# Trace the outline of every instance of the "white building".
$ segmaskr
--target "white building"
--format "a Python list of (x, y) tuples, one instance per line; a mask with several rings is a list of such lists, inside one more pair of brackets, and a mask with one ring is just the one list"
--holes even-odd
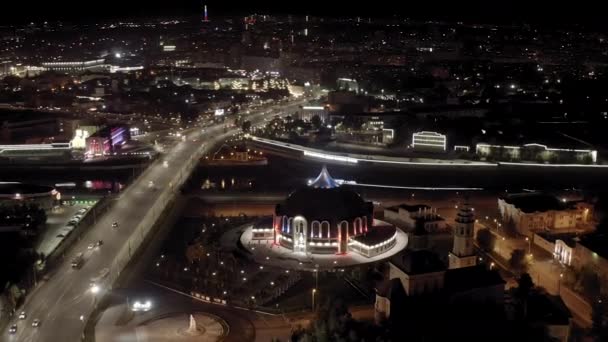
[(298, 112), (298, 119), (305, 121), (309, 121), (310, 122), (315, 115), (319, 117), (324, 125), (328, 122), (329, 112), (327, 107), (321, 106), (303, 106)]
[(495, 160), (514, 161), (552, 162), (557, 163), (581, 163), (588, 164), (597, 162), (597, 150), (579, 149), (551, 148), (545, 145), (535, 143), (525, 144), (521, 146), (499, 145), (495, 145), (483, 143), (476, 144), (476, 154), (482, 158), (490, 158)]
[(447, 147), (447, 140), (446, 135), (437, 132), (425, 131), (417, 132), (412, 134), (412, 148), (417, 151), (441, 152), (445, 152)]
[(476, 256), (474, 250), (474, 232), (475, 216), (472, 208), (465, 204), (459, 211), (457, 215), (456, 224), (453, 230), (454, 241), (453, 242), (453, 249), (448, 256), (450, 269), (473, 266), (476, 264)]
[(430, 206), (421, 204), (413, 205), (402, 204), (402, 205), (386, 208), (384, 210), (384, 219), (401, 227), (406, 231), (413, 230), (416, 226), (417, 223), (422, 225), (427, 232), (434, 232), (446, 230), (446, 223), (443, 217), (437, 214), (436, 208), (431, 208)]
[(513, 224), (515, 229), (521, 234), (531, 236), (535, 232), (543, 231), (566, 232), (574, 230), (578, 224), (587, 223), (591, 218), (591, 206), (583, 202), (571, 203), (562, 201), (551, 195), (540, 193), (522, 193), (520, 194), (512, 194), (498, 198), (498, 205), (502, 220), (508, 224)]
[(50, 62), (46, 62), (42, 63), (42, 67), (46, 70), (52, 70), (67, 73), (78, 73), (86, 71), (107, 71), (110, 69), (110, 65), (106, 64), (104, 59), (96, 59), (98, 60), (78, 61), (68, 61)]

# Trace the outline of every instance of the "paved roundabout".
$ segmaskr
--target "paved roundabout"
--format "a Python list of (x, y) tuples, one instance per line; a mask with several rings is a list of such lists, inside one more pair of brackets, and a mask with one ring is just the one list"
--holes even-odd
[(367, 263), (375, 262), (389, 258), (401, 251), (407, 246), (408, 240), (407, 234), (400, 229), (396, 229), (396, 241), (394, 246), (387, 251), (379, 255), (372, 257), (366, 257), (357, 253), (341, 254), (316, 254), (300, 252), (295, 252), (272, 242), (271, 240), (261, 241), (252, 240), (252, 228), (251, 226), (243, 230), (242, 226), (232, 234), (243, 231), (239, 238), (241, 247), (247, 249), (248, 253), (257, 263), (265, 265), (288, 269), (308, 271), (321, 270), (337, 270)]
[(170, 314), (158, 317), (147, 321), (139, 325), (136, 329), (136, 340), (143, 342), (162, 342), (166, 341), (187, 342), (210, 342), (221, 341), (229, 334), (229, 326), (224, 320), (217, 316), (206, 313), (198, 312), (190, 314)]

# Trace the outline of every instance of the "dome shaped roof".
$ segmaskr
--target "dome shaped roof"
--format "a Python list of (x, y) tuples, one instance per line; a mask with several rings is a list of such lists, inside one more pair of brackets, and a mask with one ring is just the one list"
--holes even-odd
[(290, 194), (283, 204), (278, 205), (276, 211), (277, 215), (284, 215), (289, 217), (302, 216), (309, 221), (316, 220), (346, 220), (358, 217), (370, 215), (373, 210), (373, 206), (371, 202), (365, 202), (359, 194), (347, 188), (340, 187), (336, 181), (332, 178), (324, 167), (317, 179), (309, 184), (309, 186), (299, 189)]

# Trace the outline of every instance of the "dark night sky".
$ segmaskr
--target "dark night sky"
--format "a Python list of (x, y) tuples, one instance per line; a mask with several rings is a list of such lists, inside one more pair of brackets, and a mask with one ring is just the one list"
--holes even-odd
[[(211, 16), (221, 14), (245, 14), (255, 12), (324, 15), (334, 15), (338, 14), (380, 16), (400, 15), (420, 19), (437, 19), (460, 20), (479, 22), (502, 22), (562, 23), (569, 24), (576, 23), (603, 24), (605, 20), (604, 12), (600, 7), (601, 1), (583, 0), (575, 1), (519, 0), (459, 0), (445, 1), (423, 0), (383, 0), (351, 1), (329, 0), (324, 1), (310, 0), (257, 1), (227, 0), (206, 0)], [(77, 0), (0, 0), (0, 18), (1, 22), (22, 22), (59, 19), (73, 21), (87, 21), (99, 19), (122, 17), (193, 14), (201, 11), (203, 0)]]

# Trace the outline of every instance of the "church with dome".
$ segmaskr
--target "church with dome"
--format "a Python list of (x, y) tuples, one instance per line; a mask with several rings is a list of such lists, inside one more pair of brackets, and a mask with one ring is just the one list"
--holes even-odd
[(354, 252), (368, 258), (377, 256), (393, 248), (397, 239), (398, 229), (391, 224), (373, 218), (373, 202), (366, 201), (357, 193), (345, 186), (341, 186), (338, 182), (331, 177), (325, 166), (318, 177), (307, 185), (291, 193), (284, 202), (277, 205), (273, 218), (273, 239), (276, 244), (296, 253), (313, 254), (349, 254)]

